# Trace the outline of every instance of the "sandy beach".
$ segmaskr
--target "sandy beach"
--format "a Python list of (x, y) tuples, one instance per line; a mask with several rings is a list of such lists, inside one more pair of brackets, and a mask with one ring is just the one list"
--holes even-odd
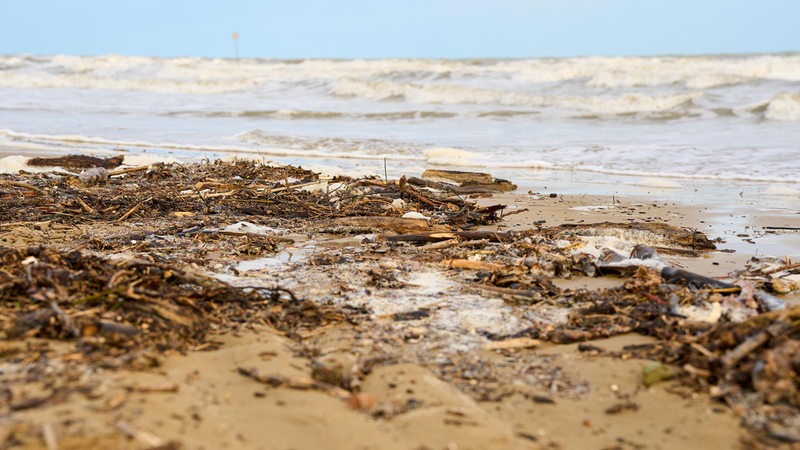
[[(526, 192), (450, 196), (406, 184), (406, 180), (316, 179), (302, 170), (220, 162), (211, 164), (111, 168), (96, 180), (57, 172), (1, 176), (0, 196), (7, 211), (0, 220), (4, 295), (0, 312), (3, 397), (0, 403), (0, 448), (251, 448), (280, 449), (730, 448), (789, 445), (797, 436), (796, 369), (797, 291), (778, 294), (786, 306), (784, 315), (769, 311), (753, 294), (738, 307), (730, 303), (754, 288), (775, 294), (777, 279), (790, 283), (796, 254), (763, 255), (745, 251), (765, 242), (791, 249), (800, 218), (786, 215), (734, 215), (730, 210), (646, 199)], [(689, 289), (644, 266), (612, 274), (591, 254), (604, 243), (628, 250), (637, 243), (656, 247), (664, 265), (738, 286), (735, 291), (699, 285)], [(738, 348), (767, 325), (789, 324), (743, 355)], [(577, 227), (610, 223), (614, 237), (581, 233)], [(698, 311), (716, 302), (732, 309), (709, 320)], [(740, 382), (743, 372), (764, 363), (769, 376)], [(672, 295), (684, 297), (682, 305), (658, 306)], [(701, 249), (705, 237), (717, 250)], [(658, 237), (640, 230), (667, 230)], [(621, 226), (635, 227), (620, 239)]]

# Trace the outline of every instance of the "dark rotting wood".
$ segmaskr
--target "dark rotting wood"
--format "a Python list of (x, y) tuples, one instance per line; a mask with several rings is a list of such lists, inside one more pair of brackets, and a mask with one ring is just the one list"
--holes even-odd
[(121, 165), (125, 159), (122, 155), (106, 158), (102, 158), (83, 155), (66, 155), (68, 156), (47, 158), (41, 157), (31, 158), (27, 163), (29, 166), (60, 167), (68, 169), (82, 169), (100, 167), (107, 169), (112, 169)]

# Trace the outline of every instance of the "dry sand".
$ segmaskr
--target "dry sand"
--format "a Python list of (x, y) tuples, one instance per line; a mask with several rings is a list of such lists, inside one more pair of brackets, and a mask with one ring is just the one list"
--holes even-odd
[[(703, 393), (687, 392), (671, 381), (645, 388), (641, 380), (643, 360), (604, 356), (601, 352), (579, 351), (578, 346), (543, 344), (538, 347), (503, 351), (481, 349), (473, 343), (486, 341), (470, 329), (470, 319), (503, 328), (513, 321), (512, 312), (500, 304), (463, 290), (451, 276), (427, 275), (433, 283), (391, 297), (363, 290), (355, 281), (336, 276), (336, 267), (288, 265), (251, 272), (250, 277), (283, 282), (304, 297), (334, 292), (348, 308), (377, 302), (371, 316), (375, 328), (395, 340), (374, 341), (362, 328), (343, 323), (321, 328), (297, 343), (268, 328), (258, 327), (214, 337), (217, 344), (206, 350), (165, 356), (157, 368), (142, 371), (102, 370), (86, 375), (98, 381), (103, 394), (94, 398), (73, 394), (63, 402), (6, 414), (0, 420), (0, 443), (21, 445), (26, 448), (93, 448), (444, 449), (629, 448), (634, 449), (737, 448), (744, 434), (739, 418), (727, 406)], [(732, 229), (744, 223), (755, 228), (770, 223), (797, 227), (798, 221), (791, 217), (756, 217), (729, 223), (698, 207), (622, 198), (505, 194), (479, 200), (486, 204), (507, 203), (505, 220), (492, 228), (500, 230), (522, 230), (543, 219), (547, 224), (641, 221), (654, 220), (705, 231), (711, 238), (753, 234), (752, 229)], [(336, 392), (267, 385), (240, 373), (241, 368), (297, 380), (309, 379), (318, 360), (340, 361), (345, 372), (371, 358), (390, 358), (393, 363), (377, 365), (361, 377), (361, 396), (342, 399)], [(483, 401), (467, 375), (457, 382), (445, 381), (431, 369), (437, 359), (457, 356), (480, 370), (489, 371), (498, 386), (509, 386), (510, 395)], [(745, 245), (737, 237), (735, 253), (715, 252), (700, 258), (670, 257), (668, 262), (708, 276), (721, 277), (741, 266), (752, 255), (740, 250)], [(4, 245), (66, 242), (75, 231), (49, 224), (39, 230), (4, 227), (0, 237)], [(413, 311), (425, 306), (435, 307), (440, 321), (413, 323), (392, 322), (388, 317), (397, 312)], [(401, 278), (413, 285), (429, 269), (406, 261), (372, 260), (363, 264), (401, 267)], [(625, 345), (646, 342), (650, 339), (633, 334), (592, 342), (597, 347), (617, 352)], [(623, 278), (581, 278), (559, 281), (565, 286), (602, 287), (620, 285)], [(31, 341), (23, 345), (45, 345), (55, 356), (73, 351), (71, 345)], [(359, 239), (323, 244), (358, 251)], [(1, 354), (18, 343), (2, 343)], [(302, 253), (301, 244), (292, 251)]]

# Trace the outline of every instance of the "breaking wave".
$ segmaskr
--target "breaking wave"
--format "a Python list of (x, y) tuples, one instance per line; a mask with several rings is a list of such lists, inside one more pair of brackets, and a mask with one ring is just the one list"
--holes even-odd
[[(229, 100), (243, 104), (271, 105), (266, 108), (230, 110), (189, 108), (160, 111), (161, 115), (206, 115), (216, 117), (236, 117), (319, 120), (345, 118), (386, 120), (431, 119), (471, 116), (502, 118), (542, 115), (594, 118), (633, 115), (647, 119), (670, 120), (692, 117), (720, 117), (719, 112), (759, 116), (769, 120), (798, 121), (796, 94), (789, 94), (800, 80), (800, 55), (796, 54), (675, 57), (595, 57), (506, 60), (427, 60), (405, 59), (362, 60), (299, 60), (180, 58), (131, 57), (115, 55), (95, 56), (0, 56), (0, 88), (110, 90), (225, 98), (225, 102), (209, 101), (214, 105), (223, 105)], [(413, 107), (391, 112), (379, 106), (388, 102), (418, 105), (475, 106), (474, 110), (437, 110)], [(371, 108), (350, 108), (350, 101)], [(770, 102), (762, 111), (751, 107)], [(172, 105), (185, 105), (175, 100)]]
[(196, 145), (183, 143), (135, 141), (109, 139), (79, 135), (53, 135), (22, 133), (9, 130), (0, 130), (0, 140), (12, 141), (15, 147), (34, 146), (41, 151), (58, 151), (71, 150), (78, 146), (84, 152), (87, 145), (98, 146), (99, 150), (109, 151), (114, 150), (119, 151), (129, 148), (190, 151), (202, 154), (252, 153), (275, 156), (291, 156), (316, 158), (380, 160), (388, 157), (398, 160), (420, 160), (425, 159), (408, 151), (408, 144), (377, 140), (358, 140), (339, 138), (323, 138), (315, 139), (273, 135), (257, 130), (250, 130), (234, 137), (241, 142), (251, 144), (251, 146)]
[(585, 97), (579, 96), (549, 96), (502, 90), (496, 90), (449, 84), (429, 84), (401, 83), (355, 79), (345, 79), (336, 83), (331, 90), (332, 94), (344, 97), (360, 97), (385, 101), (404, 101), (423, 104), (496, 104), (508, 106), (553, 107), (586, 111), (599, 114), (626, 114), (642, 112), (656, 112), (691, 106), (694, 99), (702, 95), (698, 93), (684, 93), (653, 96), (642, 93), (629, 93), (612, 97), (598, 96)]
[(425, 110), (385, 111), (379, 112), (351, 113), (336, 111), (323, 111), (283, 109), (281, 110), (254, 110), (236, 111), (192, 110), (164, 112), (163, 116), (171, 117), (188, 116), (211, 117), (228, 117), (261, 118), (293, 120), (318, 120), (341, 119), (384, 120), (431, 119), (445, 119), (459, 116), (456, 112)]
[(746, 55), (667, 57), (593, 57), (504, 60), (423, 60), (417, 59), (331, 60), (319, 59), (297, 60), (252, 59), (172, 58), (138, 57), (116, 55), (90, 56), (57, 55), (49, 56), (9, 55), (0, 57), (0, 85), (11, 87), (79, 87), (156, 90), (190, 90), (194, 92), (218, 92), (244, 88), (270, 80), (297, 83), (323, 79), (332, 80), (355, 77), (375, 80), (428, 82), (474, 78), (506, 79), (526, 83), (548, 83), (579, 81), (589, 86), (606, 87), (643, 87), (681, 85), (694, 89), (701, 89), (766, 80), (800, 82), (800, 54), (782, 54), (778, 55)]
[(767, 103), (764, 113), (764, 117), (771, 120), (786, 121), (800, 121), (800, 93), (788, 94), (790, 93), (780, 93)]

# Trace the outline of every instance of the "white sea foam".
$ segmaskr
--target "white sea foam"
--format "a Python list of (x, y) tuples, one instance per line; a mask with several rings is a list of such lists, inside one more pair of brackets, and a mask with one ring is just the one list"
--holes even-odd
[[(0, 173), (17, 173), (21, 170), (26, 170), (35, 169), (37, 168), (29, 168), (26, 163), (32, 158), (21, 155), (10, 155), (0, 158)], [(47, 170), (39, 168), (43, 171)]]
[[(646, 171), (633, 168), (627, 169), (617, 169), (598, 166), (568, 165), (570, 164), (554, 164), (551, 168), (555, 170), (559, 170), (594, 173), (612, 175), (633, 176), (660, 179), (709, 180), (745, 181), (762, 182), (785, 182), (787, 177), (767, 175), (754, 175), (743, 173), (732, 172), (724, 170), (714, 173), (684, 173), (676, 171), (657, 171), (659, 170)], [(673, 181), (665, 180), (664, 183), (678, 183)], [(510, 164), (505, 167), (517, 167)], [(680, 167), (674, 167), (674, 169), (679, 171)], [(518, 167), (527, 167), (524, 165), (519, 165)]]
[[(779, 56), (775, 55), (724, 57), (599, 57), (552, 60), (549, 65), (544, 65), (536, 70), (522, 71), (530, 79), (540, 79), (552, 81), (587, 78), (587, 85), (602, 87), (650, 87), (683, 84), (688, 87), (702, 89), (748, 82), (756, 80), (774, 80), (799, 81), (800, 58), (796, 55)], [(547, 74), (540, 73), (546, 70), (551, 73)]]
[[(271, 134), (258, 130), (250, 130), (234, 136), (237, 140), (258, 145), (257, 152), (280, 156), (297, 156), (323, 158), (364, 159), (381, 160), (385, 158), (390, 158), (396, 160), (419, 160), (423, 158), (407, 152), (409, 144), (375, 139), (317, 138), (305, 138)], [(245, 151), (255, 151), (250, 148)]]
[(780, 93), (768, 102), (764, 116), (766, 118), (771, 120), (794, 121), (800, 121), (800, 93), (791, 94), (787, 93)]
[[(340, 118), (346, 116), (342, 113), (333, 111), (314, 111), (290, 109), (283, 109), (278, 111), (270, 112), (269, 116), (277, 118), (294, 119), (323, 119)], [(250, 112), (243, 112), (242, 116), (252, 116), (257, 115)]]
[[(22, 133), (10, 130), (0, 130), (0, 137), (15, 141), (28, 141), (58, 144), (92, 144), (110, 147), (128, 147), (191, 151), (202, 153), (220, 153), (253, 154), (277, 156), (298, 156), (310, 158), (326, 158), (380, 160), (389, 157), (393, 159), (420, 160), (422, 158), (412, 155), (406, 155), (390, 154), (391, 150), (381, 146), (377, 146), (383, 153), (371, 154), (356, 148), (373, 141), (319, 140), (311, 141), (289, 138), (285, 139), (284, 143), (294, 143), (293, 148), (279, 147), (258, 147), (203, 145), (199, 145), (170, 142), (155, 142), (118, 140), (78, 135), (53, 135)], [(240, 133), (236, 138), (245, 142), (264, 145), (275, 144), (275, 140), (257, 130)], [(54, 150), (53, 146), (47, 149)]]
[[(21, 170), (32, 172), (45, 172), (53, 170), (55, 166), (29, 166), (30, 157), (21, 155), (10, 155), (0, 159), (0, 173), (15, 173)], [(125, 154), (124, 164), (128, 166), (142, 166), (151, 165), (155, 163), (178, 163), (182, 160), (169, 155), (147, 154), (138, 154), (132, 153), (130, 154)]]
[(474, 159), (480, 156), (478, 153), (456, 148), (430, 148), (423, 151), (423, 155), (425, 156), (427, 163), (434, 165), (470, 166), (475, 164)]
[(510, 106), (552, 107), (570, 109), (604, 115), (626, 114), (641, 112), (660, 112), (683, 106), (689, 106), (700, 93), (687, 93), (660, 95), (652, 95), (636, 92), (615, 96), (545, 96), (505, 90), (497, 90), (450, 84), (423, 84), (357, 79), (350, 78), (338, 81), (331, 90), (332, 94), (345, 97), (360, 97), (378, 100), (402, 100), (413, 103), (428, 104), (496, 104)]
[(637, 181), (631, 184), (639, 186), (661, 188), (678, 189), (683, 187), (681, 184), (671, 180), (663, 178), (649, 177), (648, 178), (644, 178)]
[(538, 160), (528, 160), (524, 162), (516, 165), (516, 167), (526, 168), (533, 169), (542, 169), (553, 168), (554, 164), (548, 161)]
[(0, 86), (15, 87), (68, 87), (200, 92), (214, 93), (246, 88), (269, 80), (286, 81), (356, 78), (376, 79), (380, 78), (437, 80), (442, 78), (457, 79), (464, 76), (505, 77), (521, 82), (548, 83), (575, 80), (585, 81), (589, 86), (608, 87), (640, 87), (667, 86), (681, 83), (691, 88), (706, 88), (759, 80), (800, 81), (800, 56), (795, 54), (715, 57), (586, 57), (582, 58), (472, 61), (395, 59), (373, 60), (311, 60), (291, 61), (256, 59), (153, 58), (114, 55), (96, 56), (59, 55), (48, 57), (0, 56)]
[(800, 191), (799, 189), (784, 185), (770, 185), (763, 193), (769, 195), (788, 196), (800, 196)]

